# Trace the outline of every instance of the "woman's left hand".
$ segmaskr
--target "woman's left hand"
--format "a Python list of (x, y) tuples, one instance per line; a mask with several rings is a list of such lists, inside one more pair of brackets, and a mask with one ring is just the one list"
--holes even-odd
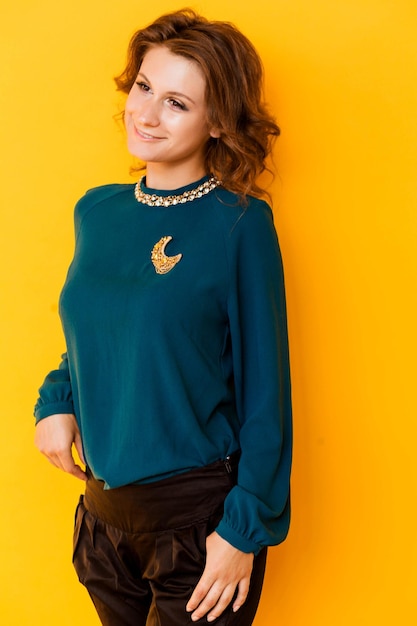
[(254, 557), (253, 553), (245, 553), (237, 549), (222, 538), (214, 531), (206, 540), (207, 555), (205, 569), (187, 605), (186, 610), (192, 613), (191, 618), (194, 622), (207, 615), (207, 622), (217, 619), (231, 602), (237, 587), (238, 592), (233, 604), (233, 611), (236, 612), (244, 603), (248, 593)]

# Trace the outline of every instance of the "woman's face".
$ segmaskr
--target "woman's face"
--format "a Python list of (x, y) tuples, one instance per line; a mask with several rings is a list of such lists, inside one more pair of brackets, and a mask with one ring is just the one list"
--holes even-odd
[(205, 99), (205, 80), (197, 63), (172, 53), (165, 46), (157, 46), (149, 50), (145, 55), (136, 80), (128, 96), (125, 111), (125, 121), (129, 150), (134, 156), (147, 163), (147, 168), (166, 172), (175, 170), (182, 181), (190, 178), (189, 183), (205, 174), (204, 167), (204, 151), (205, 145), (212, 134), (207, 121), (207, 109)]

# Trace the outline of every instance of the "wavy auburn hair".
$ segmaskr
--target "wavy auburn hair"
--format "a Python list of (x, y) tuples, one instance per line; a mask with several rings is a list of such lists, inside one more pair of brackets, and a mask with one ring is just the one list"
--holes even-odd
[(115, 79), (118, 90), (128, 94), (135, 81), (144, 57), (151, 47), (162, 45), (167, 47), (170, 52), (184, 57), (198, 64), (205, 78), (208, 124), (220, 133), (219, 138), (210, 138), (207, 143), (205, 158), (206, 171), (217, 175), (224, 187), (244, 198), (248, 194), (262, 196), (265, 192), (257, 183), (258, 176), (267, 168), (266, 159), (271, 151), (273, 142), (280, 132), (274, 118), (269, 114), (263, 101), (263, 68), (262, 63), (252, 43), (230, 22), (210, 21), (189, 9), (184, 9), (160, 17), (148, 26), (136, 32), (130, 40), (125, 70)]

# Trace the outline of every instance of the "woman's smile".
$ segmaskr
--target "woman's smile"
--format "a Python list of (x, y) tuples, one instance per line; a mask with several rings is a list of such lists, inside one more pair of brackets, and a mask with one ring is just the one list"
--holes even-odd
[(164, 138), (162, 137), (152, 135), (140, 129), (139, 129), (135, 126), (134, 128), (135, 132), (140, 139), (146, 141), (153, 141), (157, 140), (158, 141)]

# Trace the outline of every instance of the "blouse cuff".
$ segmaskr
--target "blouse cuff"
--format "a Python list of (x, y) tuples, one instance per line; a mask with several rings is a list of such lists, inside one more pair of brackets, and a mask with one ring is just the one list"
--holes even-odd
[(72, 402), (56, 402), (54, 403), (49, 403), (45, 405), (41, 406), (35, 408), (34, 414), (36, 419), (35, 420), (36, 424), (41, 420), (52, 415), (57, 414), (74, 414), (74, 407)]
[(259, 553), (263, 546), (260, 546), (254, 542), (242, 536), (229, 526), (222, 520), (218, 526), (215, 530), (221, 537), (233, 546), (239, 550), (246, 553), (254, 553), (255, 556)]

